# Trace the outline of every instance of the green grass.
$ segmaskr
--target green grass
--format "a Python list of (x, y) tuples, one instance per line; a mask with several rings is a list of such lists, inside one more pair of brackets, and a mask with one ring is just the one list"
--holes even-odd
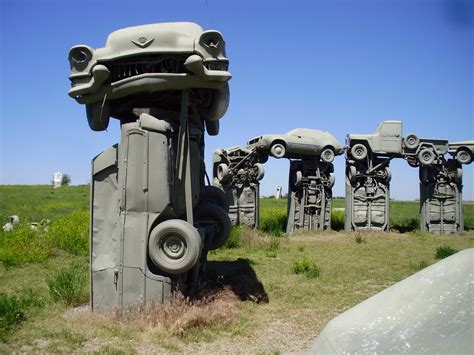
[(438, 259), (443, 259), (454, 254), (458, 252), (459, 251), (455, 249), (450, 246), (441, 246), (436, 249), (435, 258)]
[(67, 268), (61, 270), (46, 280), (52, 300), (56, 302), (61, 302), (68, 306), (76, 306), (88, 302), (89, 296), (88, 288), (89, 284), (89, 276), (88, 272), (89, 268), (87, 263), (74, 262)]
[[(304, 232), (288, 238), (284, 234), (287, 203), (286, 199), (261, 199), (260, 231), (253, 231), (246, 227), (233, 228), (231, 236), (222, 248), (209, 253), (208, 275), (213, 284), (231, 288), (240, 298), (237, 319), (225, 323), (212, 321), (195, 327), (189, 336), (183, 338), (154, 332), (146, 322), (140, 327), (102, 316), (94, 316), (82, 308), (72, 308), (88, 300), (88, 267), (89, 187), (65, 187), (54, 190), (47, 186), (0, 186), (0, 213), (5, 223), (10, 214), (19, 214), (22, 224), (9, 233), (0, 232), (0, 353), (23, 352), (70, 352), (79, 348), (86, 352), (149, 352), (158, 349), (187, 352), (200, 349), (199, 344), (215, 341), (244, 344), (257, 344), (255, 348), (242, 348), (242, 352), (278, 352), (284, 342), (277, 333), (271, 341), (261, 342), (259, 337), (268, 334), (267, 328), (296, 329), (307, 337), (297, 342), (304, 350), (329, 319), (398, 281), (438, 261), (438, 256), (474, 246), (474, 204), (464, 204), (466, 232), (459, 235), (441, 237), (419, 232), (418, 221), (419, 205), (415, 202), (391, 201), (391, 222), (393, 233), (343, 233), (329, 231), (316, 233)], [(52, 220), (47, 229), (32, 231), (27, 223), (45, 218)], [(333, 229), (343, 229), (344, 211), (335, 211), (332, 220)], [(333, 208), (344, 208), (344, 199), (333, 200)], [(261, 344), (272, 344), (272, 348), (257, 347)], [(226, 309), (225, 301), (218, 306)]]

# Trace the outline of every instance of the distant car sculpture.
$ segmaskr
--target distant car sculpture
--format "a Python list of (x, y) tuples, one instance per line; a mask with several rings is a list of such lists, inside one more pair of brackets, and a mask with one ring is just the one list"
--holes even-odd
[(121, 141), (95, 157), (92, 163), (91, 208), (91, 304), (94, 311), (116, 306), (122, 308), (131, 303), (152, 300), (162, 301), (176, 288), (189, 295), (196, 292), (202, 284), (208, 250), (219, 248), (229, 236), (230, 227), (225, 196), (221, 191), (204, 185), (204, 129), (212, 136), (219, 133), (219, 120), (227, 109), (229, 98), (228, 81), (230, 77), (223, 36), (218, 31), (205, 31), (197, 24), (184, 22), (155, 24), (126, 28), (109, 34), (105, 48), (94, 49), (85, 45), (74, 46), (69, 52), (71, 89), (69, 95), (85, 106), (89, 127), (95, 131), (106, 130), (111, 116), (121, 122)]
[(241, 147), (233, 147), (226, 149), (220, 149), (215, 151), (213, 157), (213, 185), (221, 189), (225, 192), (229, 206), (229, 216), (233, 225), (245, 224), (253, 228), (258, 228), (259, 216), (259, 182), (264, 176), (264, 164), (259, 162), (259, 157), (254, 149), (249, 149)]
[(342, 153), (342, 148), (335, 138), (330, 133), (316, 130), (297, 128), (283, 135), (271, 134), (273, 135), (264, 135), (251, 139), (248, 143), (248, 147), (255, 147), (257, 151), (265, 153), (277, 158), (294, 158), (298, 159), (306, 157), (312, 158), (316, 156), (321, 158), (322, 162), (331, 163), (335, 156)]
[[(462, 187), (462, 164), (469, 164), (472, 160), (473, 141), (450, 143), (446, 140), (420, 138), (412, 133), (403, 138), (402, 131), (402, 121), (383, 121), (373, 134), (362, 135), (358, 134), (351, 134), (347, 135), (346, 168), (346, 230), (366, 229), (387, 231), (389, 227), (389, 186), (391, 175), (389, 164), (392, 158), (405, 158), (409, 165), (420, 169), (420, 222), (421, 230), (439, 234), (449, 234), (463, 230), (462, 201), (461, 195)], [(446, 154), (451, 155), (457, 159), (446, 160)]]

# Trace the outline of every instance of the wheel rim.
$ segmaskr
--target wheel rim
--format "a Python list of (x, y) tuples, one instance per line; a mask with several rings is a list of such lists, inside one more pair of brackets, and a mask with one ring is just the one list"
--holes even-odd
[(464, 163), (468, 161), (470, 157), (468, 153), (464, 151), (462, 151), (458, 153), (458, 159), (459, 161)]
[(324, 161), (329, 162), (331, 162), (332, 161), (334, 157), (334, 153), (329, 149), (327, 149), (323, 151), (323, 155), (322, 156)]
[(432, 156), (431, 152), (427, 151), (426, 151), (421, 154), (421, 156), (422, 160), (426, 163), (429, 163), (431, 161), (432, 157)]
[(365, 153), (365, 150), (363, 146), (357, 146), (354, 150), (354, 155), (359, 158), (363, 157)]
[(278, 145), (274, 145), (272, 151), (273, 152), (275, 156), (279, 156), (279, 157), (284, 155), (284, 147), (280, 144), (276, 144)]
[(170, 259), (176, 260), (182, 258), (186, 252), (186, 243), (184, 239), (181, 235), (173, 233), (166, 236), (160, 246), (160, 249), (164, 255)]

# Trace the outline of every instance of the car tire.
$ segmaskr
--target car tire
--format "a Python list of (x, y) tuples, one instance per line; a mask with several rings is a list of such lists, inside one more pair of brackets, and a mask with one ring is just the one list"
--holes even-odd
[(270, 154), (274, 157), (278, 159), (282, 158), (284, 157), (286, 153), (286, 149), (284, 144), (282, 143), (273, 143), (270, 149)]
[(405, 146), (406, 147), (409, 149), (416, 149), (419, 145), (420, 141), (416, 134), (411, 133), (407, 135), (404, 140)]
[(97, 102), (86, 104), (86, 114), (89, 126), (91, 130), (96, 131), (102, 131), (106, 130), (109, 124), (110, 118), (110, 107), (109, 102), (105, 101), (102, 106), (102, 102)]
[(260, 163), (256, 163), (255, 166), (257, 169), (257, 178), (256, 176), (257, 181), (259, 181), (263, 179), (265, 173), (264, 166), (264, 165)]
[(333, 149), (331, 148), (325, 148), (321, 153), (321, 160), (324, 162), (329, 163), (333, 162), (333, 161), (335, 157), (335, 153)]
[(148, 246), (148, 250), (150, 258), (155, 265), (161, 270), (170, 274), (181, 274), (189, 270), (195, 265), (199, 258), (202, 244), (201, 238), (197, 230), (190, 224), (184, 220), (176, 219), (170, 219), (159, 224), (151, 231)]
[(364, 144), (360, 143), (356, 143), (351, 149), (351, 154), (354, 158), (354, 159), (359, 161), (363, 160), (367, 157), (368, 153), (368, 149)]
[(217, 205), (228, 213), (229, 209), (229, 205), (227, 197), (225, 193), (219, 188), (215, 186), (204, 186), (201, 190), (199, 200), (200, 200), (199, 204), (203, 204), (209, 202)]
[(392, 177), (391, 169), (388, 167), (387, 166), (384, 170), (384, 173), (386, 181), (389, 182), (391, 181)]
[(464, 149), (460, 149), (456, 154), (456, 160), (461, 164), (470, 164), (472, 161), (472, 157), (470, 153), (466, 150)]
[(221, 182), (222, 182), (228, 179), (229, 175), (229, 168), (227, 164), (223, 163), (222, 163), (217, 166), (217, 173), (216, 173), (218, 181)]
[(419, 159), (421, 165), (431, 165), (434, 161), (436, 159), (436, 155), (431, 148), (423, 148), (418, 154), (418, 161)]
[(197, 207), (196, 216), (196, 220), (211, 219), (216, 223), (217, 227), (216, 233), (213, 237), (209, 247), (211, 251), (212, 250), (219, 248), (226, 242), (230, 234), (231, 227), (232, 227), (230, 219), (227, 213), (220, 206), (213, 204), (209, 203), (205, 203)]
[(294, 185), (296, 188), (300, 188), (302, 184), (302, 182), (303, 176), (301, 171), (299, 170), (298, 169), (295, 173), (295, 176)]
[(331, 188), (334, 186), (335, 182), (335, 174), (331, 173), (329, 175), (329, 183), (328, 187)]
[(355, 166), (353, 165), (349, 165), (347, 169), (347, 176), (350, 182), (354, 182), (356, 180), (357, 174), (357, 170)]
[(463, 172), (462, 168), (457, 168), (456, 171), (455, 180), (457, 184), (458, 184), (462, 183), (463, 173)]

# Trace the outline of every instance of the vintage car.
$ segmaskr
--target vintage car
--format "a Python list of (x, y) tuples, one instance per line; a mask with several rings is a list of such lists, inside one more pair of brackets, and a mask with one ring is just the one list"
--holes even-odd
[[(78, 45), (71, 48), (69, 53), (71, 90), (67, 94), (86, 106), (87, 117), (91, 129), (97, 131), (106, 130), (111, 116), (117, 118), (124, 122), (136, 121), (133, 109), (145, 107), (157, 107), (168, 112), (176, 112), (179, 107), (183, 89), (191, 90), (190, 105), (205, 123), (210, 134), (218, 134), (218, 121), (226, 111), (229, 100), (228, 82), (232, 76), (228, 71), (228, 60), (225, 53), (225, 43), (221, 33), (213, 30), (204, 31), (199, 25), (192, 23), (162, 23), (125, 28), (110, 34), (104, 48), (94, 49), (86, 45)], [(127, 97), (126, 102), (119, 99)]]
[(474, 149), (474, 141), (462, 141), (449, 143), (448, 153), (455, 157), (457, 161), (461, 164), (470, 164), (472, 161)]
[(415, 134), (410, 133), (404, 139), (402, 133), (402, 121), (382, 121), (373, 134), (351, 134), (347, 135), (346, 142), (348, 149), (347, 153), (350, 158), (359, 161), (366, 160), (369, 155), (374, 154), (379, 156), (396, 157), (405, 157), (411, 166), (417, 166), (421, 163), (423, 165), (430, 165), (437, 159), (448, 151), (448, 140), (418, 138)]
[(248, 148), (255, 148), (257, 151), (266, 153), (276, 158), (291, 158), (320, 157), (325, 162), (329, 163), (333, 161), (335, 156), (342, 154), (343, 150), (341, 146), (334, 136), (329, 133), (324, 131), (300, 128), (298, 128), (282, 135), (277, 134), (263, 135), (250, 140), (248, 143)]

